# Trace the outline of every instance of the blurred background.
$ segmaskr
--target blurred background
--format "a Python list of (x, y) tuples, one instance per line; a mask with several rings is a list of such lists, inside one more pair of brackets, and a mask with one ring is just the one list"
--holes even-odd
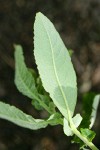
[[(32, 0), (0, 0), (0, 100), (10, 104), (14, 105), (24, 111), (25, 113), (30, 114), (36, 118), (41, 117), (44, 112), (40, 112), (40, 113), (33, 108), (29, 99), (18, 92), (17, 88), (15, 87), (14, 80), (14, 51), (13, 44), (21, 44), (23, 48), (26, 62), (28, 67), (36, 68), (35, 62), (33, 56), (33, 51), (34, 47), (33, 42), (33, 25), (35, 18), (36, 13), (39, 11), (48, 17), (53, 23), (60, 34), (64, 42), (68, 49), (72, 49), (74, 52), (72, 59), (77, 75), (78, 81), (78, 92), (79, 94), (77, 110), (80, 111), (82, 98), (81, 98), (84, 93), (91, 91), (98, 93), (100, 93), (100, 0), (86, 0), (82, 1), (78, 0)], [(60, 126), (53, 127), (49, 126), (45, 129), (41, 129), (36, 131), (33, 131), (19, 127), (7, 121), (0, 119), (0, 150), (68, 150), (77, 150), (79, 147), (75, 144), (71, 145), (70, 138), (64, 135), (62, 127)], [(100, 148), (100, 128), (99, 124), (100, 108), (99, 106), (96, 122), (94, 126), (94, 130), (97, 134), (94, 143)]]

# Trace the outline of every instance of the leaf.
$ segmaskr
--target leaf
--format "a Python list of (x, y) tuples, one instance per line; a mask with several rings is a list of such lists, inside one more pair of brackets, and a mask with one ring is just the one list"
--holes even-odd
[(64, 133), (68, 136), (72, 136), (73, 134), (72, 130), (71, 129), (67, 120), (67, 119), (64, 118), (64, 123), (63, 127)]
[[(36, 82), (38, 76), (36, 72), (33, 68), (28, 68), (28, 69), (31, 73), (35, 81)], [(35, 84), (36, 84), (37, 83), (35, 83)]]
[(80, 130), (83, 136), (87, 138), (91, 143), (94, 138), (96, 134), (95, 133), (95, 132), (89, 129), (85, 128), (83, 129), (82, 127)]
[(32, 105), (35, 106), (36, 109), (39, 110), (43, 110), (43, 108), (41, 104), (41, 103), (42, 102), (46, 104), (48, 107), (49, 108), (50, 99), (49, 98), (47, 95), (44, 95), (38, 94), (39, 98), (41, 99), (41, 102), (37, 102), (39, 101), (37, 101), (33, 99), (32, 101)]
[(73, 55), (74, 51), (72, 49), (68, 49), (68, 50), (70, 57)]
[[(89, 93), (88, 93), (84, 95), (83, 100), (83, 119), (79, 127), (81, 131), (83, 136), (84, 136), (90, 140), (93, 140), (95, 136), (95, 132), (87, 128), (91, 128), (93, 125), (95, 121), (97, 110), (100, 99), (100, 95), (99, 94), (95, 96), (95, 93), (91, 93), (93, 92)], [(74, 137), (72, 141), (74, 143), (79, 143), (80, 145), (80, 149), (86, 149), (83, 147), (86, 147), (86, 144), (81, 141), (75, 134)]]
[(53, 126), (54, 125), (59, 125), (57, 124), (63, 125), (63, 119), (61, 118), (61, 114), (59, 113), (54, 113), (54, 114), (50, 116), (48, 120), (47, 120), (49, 124)]
[(0, 118), (5, 119), (14, 123), (22, 127), (28, 128), (29, 129), (36, 130), (41, 128), (45, 128), (46, 126), (50, 124), (51, 125), (63, 124), (62, 123), (62, 121), (61, 114), (57, 113), (51, 115), (47, 120), (39, 119), (35, 119), (31, 116), (26, 114), (19, 109), (14, 106), (12, 106), (8, 104), (6, 104), (0, 101)]
[(46, 94), (46, 92), (43, 87), (42, 84), (40, 77), (38, 77), (36, 81), (36, 83), (37, 87), (36, 85), (38, 93), (42, 94), (42, 96), (45, 92)]
[(51, 112), (55, 113), (57, 111), (55, 109), (56, 107), (53, 102), (50, 102), (49, 104), (49, 108), (51, 111)]
[(35, 81), (33, 76), (32, 75), (32, 74), (26, 66), (24, 62), (24, 60), (22, 48), (22, 47), (18, 45), (16, 46), (15, 47), (15, 83), (19, 91), (23, 94), (27, 96), (32, 99), (34, 99), (37, 92), (35, 85)]
[(92, 111), (93, 100), (95, 96), (95, 93), (89, 92), (91, 93), (86, 93), (83, 97), (83, 116), (82, 114), (83, 118), (82, 123), (81, 122), (80, 128), (89, 128), (91, 115)]
[(79, 126), (82, 120), (82, 118), (80, 114), (76, 114), (76, 116), (72, 118), (74, 124), (76, 128)]
[[(40, 104), (40, 107), (44, 108), (48, 111), (50, 112), (48, 107), (46, 105), (44, 101), (43, 101), (39, 98), (39, 94), (36, 87), (35, 82), (35, 80), (33, 76), (34, 76), (34, 71), (32, 74), (32, 70), (30, 71), (31, 70), (27, 68), (24, 62), (23, 52), (21, 46), (17, 45), (18, 46), (15, 46), (16, 51), (15, 52), (15, 83), (19, 91), (23, 94), (27, 96), (32, 99), (35, 103), (34, 105), (37, 110), (37, 105), (39, 106)], [(36, 78), (36, 75), (35, 76)], [(38, 102), (35, 102), (36, 101)], [(33, 105), (33, 102), (32, 103)]]
[(48, 124), (48, 122), (41, 119), (35, 119), (31, 116), (24, 113), (20, 110), (17, 108), (13, 106), (11, 106), (8, 104), (6, 104), (2, 102), (0, 102), (0, 118), (5, 119), (14, 123), (22, 127), (28, 128), (29, 129), (36, 130), (41, 128), (45, 128)]
[[(73, 134), (73, 133), (69, 125), (68, 121), (64, 118), (64, 124), (63, 128), (64, 132), (67, 136), (72, 136)], [(76, 114), (76, 116), (72, 118), (74, 124), (76, 128), (79, 126), (82, 120), (82, 116), (81, 118), (80, 114)]]
[[(82, 128), (80, 129), (82, 136), (86, 137), (89, 141), (89, 142), (93, 142), (92, 141), (95, 137), (96, 133), (95, 135), (95, 132), (87, 128), (82, 129), (84, 128)], [(74, 134), (74, 139), (73, 137), (72, 143), (79, 143), (80, 145), (80, 149), (86, 149), (84, 148), (88, 146), (80, 139), (80, 138), (75, 135)]]
[(100, 95), (99, 94), (95, 96), (93, 101), (92, 110), (90, 121), (90, 127), (89, 125), (90, 129), (91, 129), (94, 124), (96, 117), (98, 107), (100, 99)]
[(68, 115), (72, 116), (73, 115), (76, 103), (77, 96), (76, 77), (75, 73), (71, 60), (69, 53), (61, 39), (58, 33), (51, 22), (42, 14), (40, 13), (39, 12), (36, 16), (36, 18), (34, 26), (34, 47), (35, 45), (34, 53), (36, 61), (40, 76), (42, 80), (43, 85), (45, 89), (50, 95), (54, 103), (58, 108), (63, 115), (64, 117), (68, 119), (69, 116)]
[(86, 146), (86, 145), (78, 136), (74, 135), (74, 137), (71, 142), (74, 143), (78, 143), (80, 147), (80, 149), (84, 149)]

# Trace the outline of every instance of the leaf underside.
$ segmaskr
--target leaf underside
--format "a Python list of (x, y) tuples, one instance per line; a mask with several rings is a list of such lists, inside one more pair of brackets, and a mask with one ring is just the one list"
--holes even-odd
[(33, 78), (32, 74), (26, 66), (24, 60), (24, 58), (22, 48), (20, 45), (15, 45), (15, 83), (19, 91), (26, 96), (27, 96), (32, 99), (34, 99), (36, 94), (37, 94), (37, 89), (36, 89), (34, 77)]
[(22, 127), (24, 127), (29, 129), (36, 130), (41, 128), (45, 128), (48, 124), (49, 123), (41, 119), (35, 119), (31, 116), (24, 113), (20, 110), (17, 108), (13, 106), (11, 106), (8, 104), (6, 104), (2, 102), (0, 102), (0, 118), (5, 119), (14, 123)]
[(36, 16), (36, 18), (34, 26), (34, 47), (35, 45), (34, 53), (36, 61), (40, 76), (42, 80), (43, 85), (45, 89), (50, 95), (50, 96), (55, 104), (63, 115), (64, 116), (67, 118), (68, 118), (68, 112), (70, 112), (71, 116), (73, 115), (76, 103), (77, 96), (76, 77), (74, 69), (70, 58), (69, 53), (61, 39), (58, 33), (51, 22), (42, 14), (40, 13), (39, 12)]

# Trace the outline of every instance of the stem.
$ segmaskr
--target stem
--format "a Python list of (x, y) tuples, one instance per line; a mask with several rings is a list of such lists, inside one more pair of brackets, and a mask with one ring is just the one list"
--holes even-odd
[(71, 121), (70, 125), (72, 130), (74, 134), (78, 136), (83, 142), (93, 150), (99, 150), (92, 142), (88, 141), (88, 139), (83, 136), (82, 135), (76, 128), (72, 121)]

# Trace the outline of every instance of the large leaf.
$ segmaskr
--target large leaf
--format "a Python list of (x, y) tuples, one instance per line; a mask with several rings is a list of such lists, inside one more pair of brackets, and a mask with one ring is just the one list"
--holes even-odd
[(35, 81), (33, 76), (32, 75), (32, 74), (28, 68), (26, 66), (24, 62), (24, 60), (22, 48), (20, 45), (16, 45), (15, 48), (15, 83), (19, 91), (23, 93), (25, 95), (32, 99), (36, 98), (35, 97), (35, 95), (37, 92), (35, 85)]
[(13, 106), (11, 106), (8, 104), (6, 104), (2, 102), (0, 102), (0, 118), (5, 119), (14, 123), (22, 127), (23, 127), (35, 130), (42, 128), (45, 128), (48, 124), (49, 123), (41, 119), (35, 119), (31, 116), (24, 113), (20, 110), (17, 108)]
[(77, 96), (76, 77), (75, 73), (68, 50), (66, 48), (59, 35), (52, 23), (42, 14), (40, 13), (39, 12), (36, 16), (36, 18), (34, 26), (34, 44), (35, 48), (34, 51), (36, 61), (41, 79), (42, 79), (42, 82), (45, 89), (50, 95), (50, 96), (53, 100), (55, 104), (63, 115), (66, 117), (64, 118), (68, 118), (68, 113), (71, 117), (73, 115), (76, 103)]
[[(42, 98), (42, 100), (39, 93), (40, 92), (37, 87), (38, 86), (40, 86), (40, 87), (42, 90), (43, 92), (44, 90), (41, 84), (37, 83), (37, 85), (36, 87), (35, 83), (36, 85), (35, 78), (36, 80), (36, 75), (33, 70), (28, 69), (25, 64), (24, 59), (22, 48), (20, 45), (16, 45), (15, 48), (15, 83), (19, 91), (23, 93), (22, 94), (26, 95), (27, 96), (32, 99), (32, 105), (33, 103), (36, 109), (40, 108), (44, 108), (45, 109), (51, 114), (53, 113), (50, 109), (48, 105), (47, 107), (47, 103), (50, 103), (46, 101), (44, 101), (46, 100)], [(44, 97), (45, 99), (45, 95), (43, 95)]]
[(35, 119), (31, 116), (26, 114), (19, 109), (14, 106), (12, 106), (8, 104), (6, 104), (0, 101), (0, 118), (5, 119), (14, 123), (22, 127), (28, 128), (29, 129), (36, 130), (41, 128), (45, 128), (48, 124), (53, 125), (62, 124), (62, 119), (60, 114), (58, 113), (56, 113), (50, 116), (47, 120), (39, 119)]

